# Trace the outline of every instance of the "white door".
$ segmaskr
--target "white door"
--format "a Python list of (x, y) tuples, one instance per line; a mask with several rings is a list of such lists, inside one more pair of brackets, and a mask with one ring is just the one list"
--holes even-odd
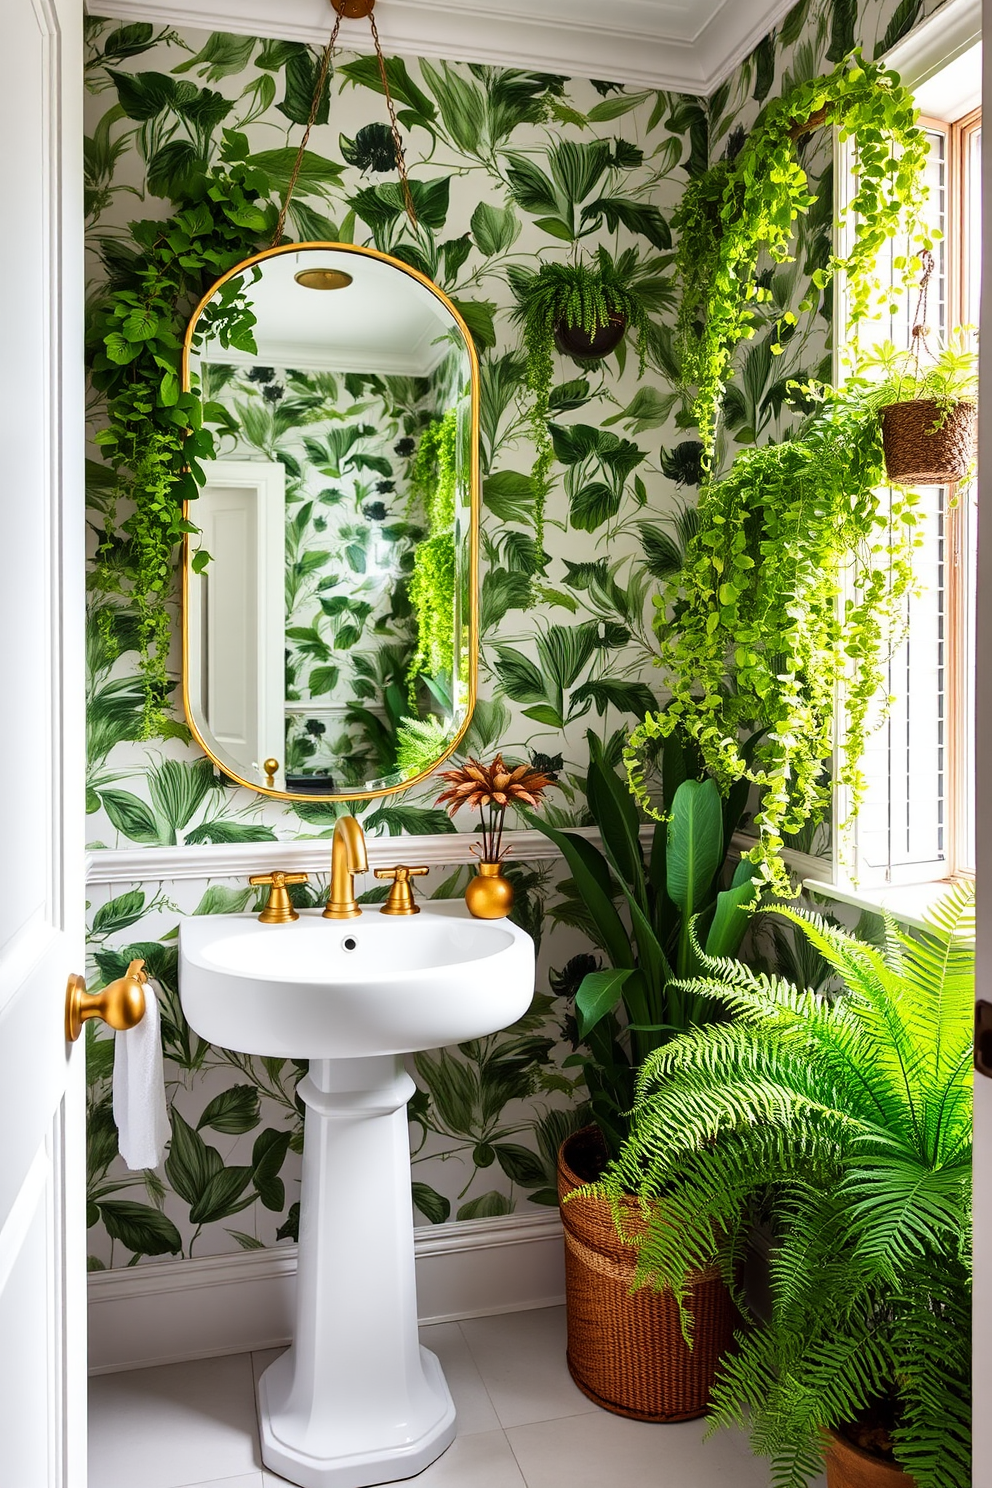
[(83, 969), (83, 910), (82, 507), (81, 0), (1, 0), (0, 139), (3, 143), (4, 224), (0, 240), (0, 798), (0, 1423), (0, 1481), (12, 1488), (85, 1488), (84, 1091), (82, 1045), (67, 1049), (63, 1028), (67, 976)]
[[(278, 461), (222, 460), (202, 462), (206, 479), (197, 503), (196, 517), (202, 533), (197, 546), (211, 554), (203, 573), (188, 572), (187, 693), (195, 726), (212, 753), (243, 779), (282, 790), (285, 778), (285, 644), (286, 622), (285, 575), (285, 469)], [(278, 769), (268, 773), (263, 765), (274, 758)]]

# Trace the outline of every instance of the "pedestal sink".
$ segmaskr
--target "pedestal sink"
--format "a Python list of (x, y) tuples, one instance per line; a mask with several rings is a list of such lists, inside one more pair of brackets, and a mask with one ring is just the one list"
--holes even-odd
[(247, 1054), (307, 1058), (311, 1067), (298, 1088), (306, 1107), (295, 1327), (292, 1347), (262, 1375), (259, 1385), (263, 1461), (269, 1468), (305, 1488), (361, 1488), (417, 1475), (443, 1452), (455, 1436), (455, 1411), (439, 1363), (418, 1341), (406, 1103), (415, 1090), (402, 1055), (485, 1036), (516, 1021), (530, 1004), (534, 985), (534, 947), (528, 935), (507, 921), (473, 921), (460, 901), (435, 905), (414, 917), (388, 917), (371, 910), (348, 922), (304, 914), (295, 924), (266, 925), (247, 915), (220, 915), (186, 919), (180, 929), (180, 996), (191, 1028), (210, 1042)]

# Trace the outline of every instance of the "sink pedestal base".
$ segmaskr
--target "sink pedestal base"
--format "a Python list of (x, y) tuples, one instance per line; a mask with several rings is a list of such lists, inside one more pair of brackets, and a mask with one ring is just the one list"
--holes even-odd
[(362, 1488), (414, 1476), (436, 1459), (455, 1437), (455, 1410), (437, 1358), (418, 1344), (408, 1126), (405, 1107), (415, 1088), (399, 1057), (379, 1056), (362, 1059), (313, 1061), (299, 1088), (306, 1112), (294, 1341), (290, 1349), (261, 1376), (259, 1391), (263, 1461), (269, 1468), (305, 1488)]

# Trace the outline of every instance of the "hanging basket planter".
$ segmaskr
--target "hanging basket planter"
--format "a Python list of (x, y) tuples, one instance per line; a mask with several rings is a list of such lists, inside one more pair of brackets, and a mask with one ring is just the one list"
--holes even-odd
[[(678, 1304), (672, 1292), (643, 1287), (631, 1293), (637, 1252), (617, 1235), (610, 1204), (605, 1198), (583, 1197), (564, 1203), (566, 1195), (595, 1177), (605, 1164), (606, 1148), (597, 1127), (587, 1127), (567, 1138), (558, 1154), (558, 1185), (565, 1242), (567, 1365), (574, 1382), (589, 1399), (614, 1414), (650, 1422), (690, 1420), (706, 1414), (718, 1364), (731, 1345), (737, 1312), (717, 1267), (701, 1272), (691, 1285), (689, 1306), (693, 1319), (693, 1348), (688, 1347), (683, 1336)], [(626, 1218), (629, 1234), (641, 1223), (639, 1203), (631, 1197)]]
[(949, 405), (925, 398), (890, 404), (880, 414), (886, 470), (889, 480), (896, 485), (940, 485), (958, 482), (964, 478), (975, 458), (977, 411), (974, 401), (962, 401)]
[(580, 325), (573, 325), (563, 318), (555, 325), (553, 333), (555, 345), (560, 353), (584, 361), (603, 359), (615, 350), (625, 335), (629, 323), (627, 317), (615, 313), (610, 315), (608, 323), (597, 327), (591, 334)]

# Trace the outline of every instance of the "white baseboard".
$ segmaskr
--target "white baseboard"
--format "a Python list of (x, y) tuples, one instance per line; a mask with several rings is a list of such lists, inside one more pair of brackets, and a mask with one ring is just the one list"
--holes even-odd
[[(270, 1249), (181, 1261), (151, 1262), (135, 1267), (89, 1274), (89, 1372), (98, 1374), (278, 1346), (289, 1342), (295, 1286), (296, 1246), (286, 1245)], [(414, 1237), (420, 1319), (423, 1324), (556, 1305), (564, 1300), (562, 1229), (556, 1212), (542, 1215), (519, 1215), (418, 1227)]]

